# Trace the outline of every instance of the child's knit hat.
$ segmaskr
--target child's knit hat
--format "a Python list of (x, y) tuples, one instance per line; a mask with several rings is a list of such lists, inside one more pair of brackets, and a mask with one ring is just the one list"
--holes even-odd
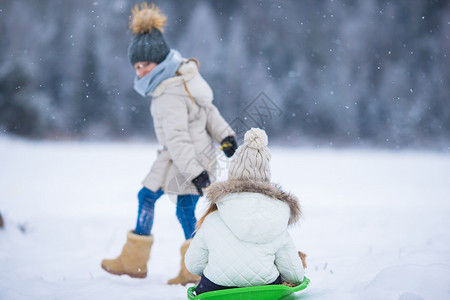
[(257, 128), (253, 128), (245, 133), (244, 140), (244, 144), (238, 148), (232, 159), (229, 171), (229, 179), (244, 180), (250, 180), (260, 182), (270, 182), (271, 177), (270, 164), (271, 155), (267, 146), (268, 142), (268, 138), (264, 130)]
[(167, 18), (160, 10), (158, 7), (153, 4), (149, 7), (147, 3), (142, 3), (140, 10), (137, 4), (132, 10), (132, 16), (130, 24), (130, 27), (134, 36), (128, 48), (128, 56), (132, 65), (138, 62), (153, 62), (158, 64), (164, 60), (170, 51), (170, 49), (166, 43), (162, 34)]

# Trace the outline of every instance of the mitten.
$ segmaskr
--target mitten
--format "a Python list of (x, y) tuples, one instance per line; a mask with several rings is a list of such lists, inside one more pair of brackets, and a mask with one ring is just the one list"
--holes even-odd
[(233, 156), (233, 155), (238, 147), (237, 144), (236, 140), (234, 136), (227, 136), (227, 137), (223, 139), (221, 143), (222, 149), (226, 156), (229, 157)]
[(203, 191), (202, 189), (207, 187), (211, 184), (209, 176), (207, 172), (208, 171), (203, 171), (203, 172), (192, 180), (192, 182), (195, 186), (200, 196), (203, 196)]

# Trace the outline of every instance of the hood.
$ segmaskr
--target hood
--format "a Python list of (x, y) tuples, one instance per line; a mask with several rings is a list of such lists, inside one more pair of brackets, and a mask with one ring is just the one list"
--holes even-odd
[(280, 236), (287, 228), (288, 224), (293, 224), (300, 218), (301, 214), (300, 206), (296, 197), (281, 190), (279, 186), (269, 183), (259, 183), (248, 181), (243, 181), (231, 180), (226, 182), (216, 183), (210, 186), (206, 191), (206, 195), (209, 200), (217, 205), (219, 215), (224, 222), (237, 238), (244, 241), (255, 243), (266, 243)]
[(213, 93), (211, 88), (199, 73), (199, 63), (196, 59), (192, 58), (187, 60), (185, 58), (183, 61), (174, 77), (167, 79), (162, 82), (156, 87), (152, 94), (153, 97), (157, 97), (163, 94), (182, 96), (189, 95), (193, 97), (198, 105), (203, 106), (210, 104), (213, 99)]

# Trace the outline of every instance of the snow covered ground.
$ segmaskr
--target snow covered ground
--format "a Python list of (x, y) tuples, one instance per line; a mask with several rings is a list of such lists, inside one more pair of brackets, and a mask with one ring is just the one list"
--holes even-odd
[[(112, 258), (119, 254), (128, 230), (134, 227), (137, 207), (136, 195), (141, 181), (155, 157), (157, 145), (140, 143), (75, 143), (31, 142), (0, 137), (0, 211), (6, 223), (0, 234), (0, 299), (186, 299), (186, 287), (166, 285), (166, 281), (177, 274), (179, 262), (179, 247), (183, 240), (182, 231), (176, 220), (174, 204), (164, 195), (157, 204), (154, 228), (155, 241), (149, 264), (149, 273), (147, 279), (133, 279), (111, 275), (101, 270), (100, 261), (104, 258)], [(393, 152), (369, 150), (325, 150), (272, 148), (272, 179), (300, 197), (304, 215), (299, 225), (290, 230), (299, 249), (308, 254), (307, 276), (312, 280), (308, 289), (290, 298), (307, 299), (394, 299), (407, 300), (430, 299), (450, 299), (450, 155), (428, 152)], [(197, 214), (202, 214), (205, 203), (202, 198)]]

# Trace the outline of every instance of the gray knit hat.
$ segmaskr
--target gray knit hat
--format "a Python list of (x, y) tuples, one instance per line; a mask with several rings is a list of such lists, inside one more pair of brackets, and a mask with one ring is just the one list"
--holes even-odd
[(166, 58), (170, 51), (170, 49), (166, 43), (162, 34), (166, 21), (167, 17), (153, 4), (149, 7), (147, 3), (142, 3), (140, 9), (137, 4), (132, 10), (132, 19), (130, 23), (130, 27), (134, 36), (128, 48), (128, 56), (132, 65), (138, 62), (153, 62), (158, 64)]
[(268, 138), (264, 130), (257, 128), (253, 128), (245, 133), (243, 145), (239, 147), (233, 157), (229, 171), (229, 179), (246, 180), (250, 180), (260, 182), (270, 182), (271, 177), (270, 164), (271, 155), (268, 148), (267, 149)]

